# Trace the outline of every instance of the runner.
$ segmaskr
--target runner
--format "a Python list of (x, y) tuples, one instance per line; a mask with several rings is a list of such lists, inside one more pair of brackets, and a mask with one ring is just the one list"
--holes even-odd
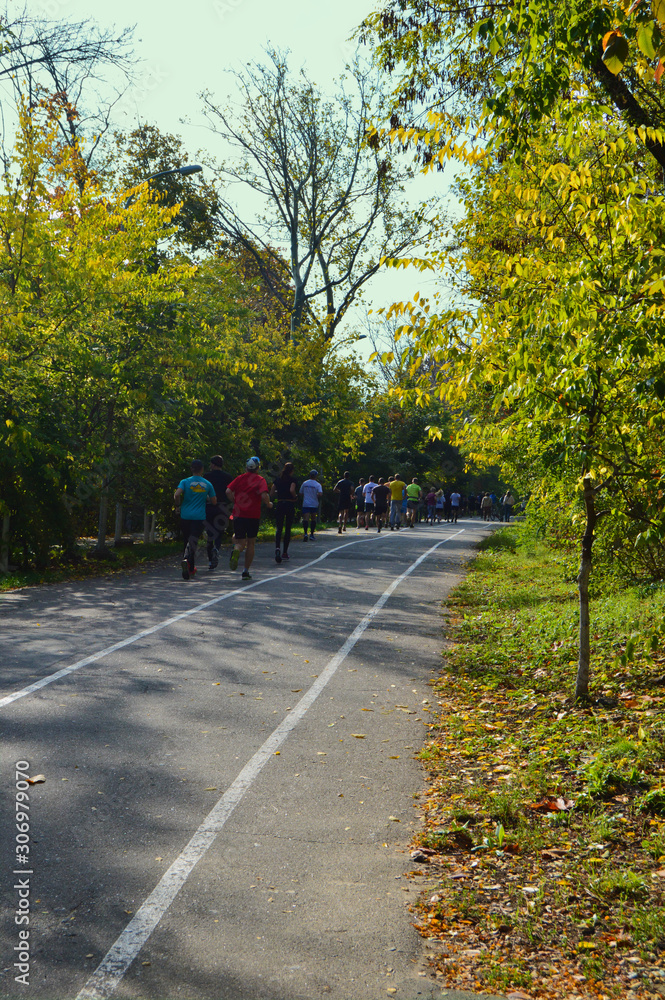
[(303, 541), (307, 542), (307, 527), (309, 521), (310, 527), (310, 540), (314, 541), (314, 536), (319, 500), (323, 493), (321, 485), (318, 481), (318, 471), (314, 468), (310, 473), (310, 478), (302, 483), (300, 490), (303, 500), (302, 512), (304, 529), (304, 536)]
[(249, 571), (254, 557), (255, 541), (258, 533), (262, 502), (269, 510), (274, 505), (270, 502), (267, 481), (257, 473), (260, 466), (260, 459), (255, 455), (246, 462), (246, 472), (233, 479), (226, 491), (227, 498), (235, 505), (233, 510), (235, 543), (230, 558), (230, 569), (235, 570), (238, 565), (240, 553), (244, 551), (244, 568), (241, 580), (251, 580)]
[(206, 514), (206, 499), (212, 505), (216, 505), (216, 497), (214, 488), (210, 482), (202, 476), (203, 462), (197, 459), (192, 461), (191, 466), (192, 475), (180, 482), (174, 493), (174, 501), (180, 513), (181, 534), (185, 544), (185, 548), (181, 565), (183, 580), (189, 580), (196, 572), (195, 560), (198, 540), (203, 531)]
[(450, 495), (450, 500), (451, 518), (453, 523), (457, 523), (461, 499), (461, 495), (455, 490)]
[(347, 470), (334, 488), (334, 491), (339, 494), (338, 515), (338, 534), (345, 532), (352, 500), (353, 483), (350, 478), (350, 474)]
[(372, 495), (373, 500), (377, 526), (377, 533), (380, 533), (382, 526), (386, 521), (388, 497), (390, 496), (390, 489), (385, 483), (385, 479), (380, 477), (378, 485), (374, 489)]
[[(275, 561), (279, 564), (284, 559), (289, 560), (288, 550), (291, 536), (291, 529), (295, 513), (295, 505), (297, 498), (297, 483), (293, 475), (294, 468), (293, 463), (287, 462), (278, 478), (273, 482), (270, 492), (271, 500), (277, 495), (275, 546)], [(284, 530), (283, 550), (280, 549), (282, 530)]]
[(358, 529), (364, 526), (365, 521), (364, 510), (364, 492), (365, 480), (361, 478), (354, 492), (357, 514), (357, 525)]
[(367, 531), (374, 515), (374, 505), (372, 497), (373, 491), (377, 484), (374, 476), (370, 475), (368, 483), (365, 484), (363, 489), (364, 503), (364, 509), (365, 513), (364, 520), (364, 527)]
[(440, 523), (442, 518), (443, 514), (445, 499), (445, 495), (443, 489), (439, 488), (436, 492), (435, 512), (436, 518), (437, 523)]
[(433, 527), (435, 519), (436, 499), (435, 486), (430, 486), (429, 490), (426, 496), (427, 512), (427, 520)]
[(205, 526), (207, 537), (207, 552), (209, 563), (209, 570), (214, 570), (218, 564), (220, 547), (222, 538), (230, 522), (230, 510), (226, 494), (226, 490), (232, 479), (231, 475), (223, 471), (223, 460), (221, 456), (217, 455), (211, 458), (207, 479), (213, 486), (217, 500), (217, 505), (206, 504), (206, 521)]
[(401, 509), (404, 492), (406, 485), (400, 478), (398, 474), (395, 474), (390, 484), (391, 501), (390, 506), (390, 531), (399, 530), (401, 523)]
[(415, 527), (415, 520), (417, 508), (421, 497), (421, 490), (415, 477), (410, 484), (406, 488), (407, 510), (407, 522), (410, 528)]

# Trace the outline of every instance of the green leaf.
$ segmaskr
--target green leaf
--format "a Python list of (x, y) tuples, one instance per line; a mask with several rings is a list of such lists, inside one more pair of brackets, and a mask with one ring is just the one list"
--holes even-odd
[(652, 0), (652, 9), (654, 16), (657, 20), (661, 22), (665, 22), (665, 0)]
[[(613, 32), (603, 53), (603, 59), (609, 71), (615, 75), (619, 73), (623, 67), (627, 58), (629, 49), (628, 43), (625, 37), (617, 32)], [(665, 0), (661, 1), (665, 4)]]
[(639, 25), (636, 36), (638, 45), (643, 54), (650, 60), (655, 59), (657, 54), (654, 42), (654, 32), (655, 26), (653, 22), (645, 23)]

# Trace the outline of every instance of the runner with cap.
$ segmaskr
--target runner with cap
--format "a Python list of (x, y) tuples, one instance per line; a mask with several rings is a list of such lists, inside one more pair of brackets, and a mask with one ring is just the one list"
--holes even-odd
[(314, 540), (314, 536), (319, 500), (323, 493), (322, 487), (318, 480), (319, 472), (315, 469), (311, 469), (309, 478), (302, 483), (299, 491), (303, 498), (302, 517), (303, 517), (304, 533), (303, 541), (307, 542), (307, 534), (308, 522), (310, 526), (310, 540)]
[(244, 550), (244, 568), (241, 580), (251, 580), (249, 571), (254, 557), (256, 538), (258, 534), (262, 503), (270, 510), (273, 506), (270, 499), (266, 480), (257, 473), (260, 468), (260, 460), (256, 455), (246, 461), (246, 471), (231, 481), (226, 491), (227, 498), (235, 505), (233, 510), (235, 543), (230, 558), (230, 570), (236, 570), (240, 555)]
[(174, 501), (180, 512), (181, 533), (185, 546), (181, 566), (183, 580), (189, 580), (196, 572), (195, 563), (198, 540), (203, 531), (206, 514), (206, 502), (212, 505), (216, 504), (215, 488), (203, 475), (203, 462), (197, 459), (191, 462), (192, 475), (180, 482), (174, 493)]

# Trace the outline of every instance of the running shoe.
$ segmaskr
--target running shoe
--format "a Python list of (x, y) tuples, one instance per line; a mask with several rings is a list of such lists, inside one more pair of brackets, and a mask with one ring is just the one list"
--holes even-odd
[(232, 571), (236, 570), (238, 565), (240, 553), (238, 549), (234, 548), (231, 553), (230, 558), (229, 564)]
[(312, 533), (310, 533), (310, 541), (314, 541), (315, 539), (315, 535), (312, 531)]
[(308, 539), (306, 531), (303, 537), (303, 541), (306, 542), (307, 542)]
[(395, 529), (393, 525), (390, 526), (390, 531), (394, 531)]
[(381, 531), (381, 526), (380, 523), (377, 529), (377, 533), (380, 533)]
[(244, 570), (242, 573), (242, 580), (251, 580), (252, 578), (248, 570)]
[(279, 548), (276, 548), (275, 553), (275, 560), (278, 564), (282, 562), (282, 556), (281, 552)]
[(291, 559), (290, 558), (289, 554), (287, 552), (283, 552), (282, 555), (282, 559), (287, 560)]
[(346, 525), (343, 525), (342, 530), (344, 532), (346, 532), (347, 528), (346, 530)]
[(341, 524), (338, 528), (338, 534), (342, 534), (342, 529)]
[(181, 561), (182, 577), (185, 580), (189, 580), (190, 576), (189, 564), (187, 559), (185, 558)]
[(213, 547), (210, 563), (210, 569), (214, 569), (217, 568), (219, 560), (219, 549)]

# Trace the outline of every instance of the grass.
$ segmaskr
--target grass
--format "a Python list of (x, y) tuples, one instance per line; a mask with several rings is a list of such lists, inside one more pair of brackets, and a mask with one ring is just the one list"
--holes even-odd
[(577, 609), (575, 588), (567, 576), (568, 557), (536, 541), (522, 542), (518, 529), (502, 529), (491, 535), (448, 602), (446, 662), (434, 686), (439, 712), (421, 756), (431, 781), (424, 796), (423, 829), (418, 842), (437, 852), (430, 860), (429, 873), (440, 878), (433, 902), (423, 896), (417, 908), (420, 933), (444, 941), (446, 953), (436, 962), (440, 984), (499, 992), (522, 989), (537, 998), (648, 996), (665, 978), (665, 587), (600, 591), (592, 603), (592, 695), (590, 705), (578, 708), (572, 700), (576, 667)]

